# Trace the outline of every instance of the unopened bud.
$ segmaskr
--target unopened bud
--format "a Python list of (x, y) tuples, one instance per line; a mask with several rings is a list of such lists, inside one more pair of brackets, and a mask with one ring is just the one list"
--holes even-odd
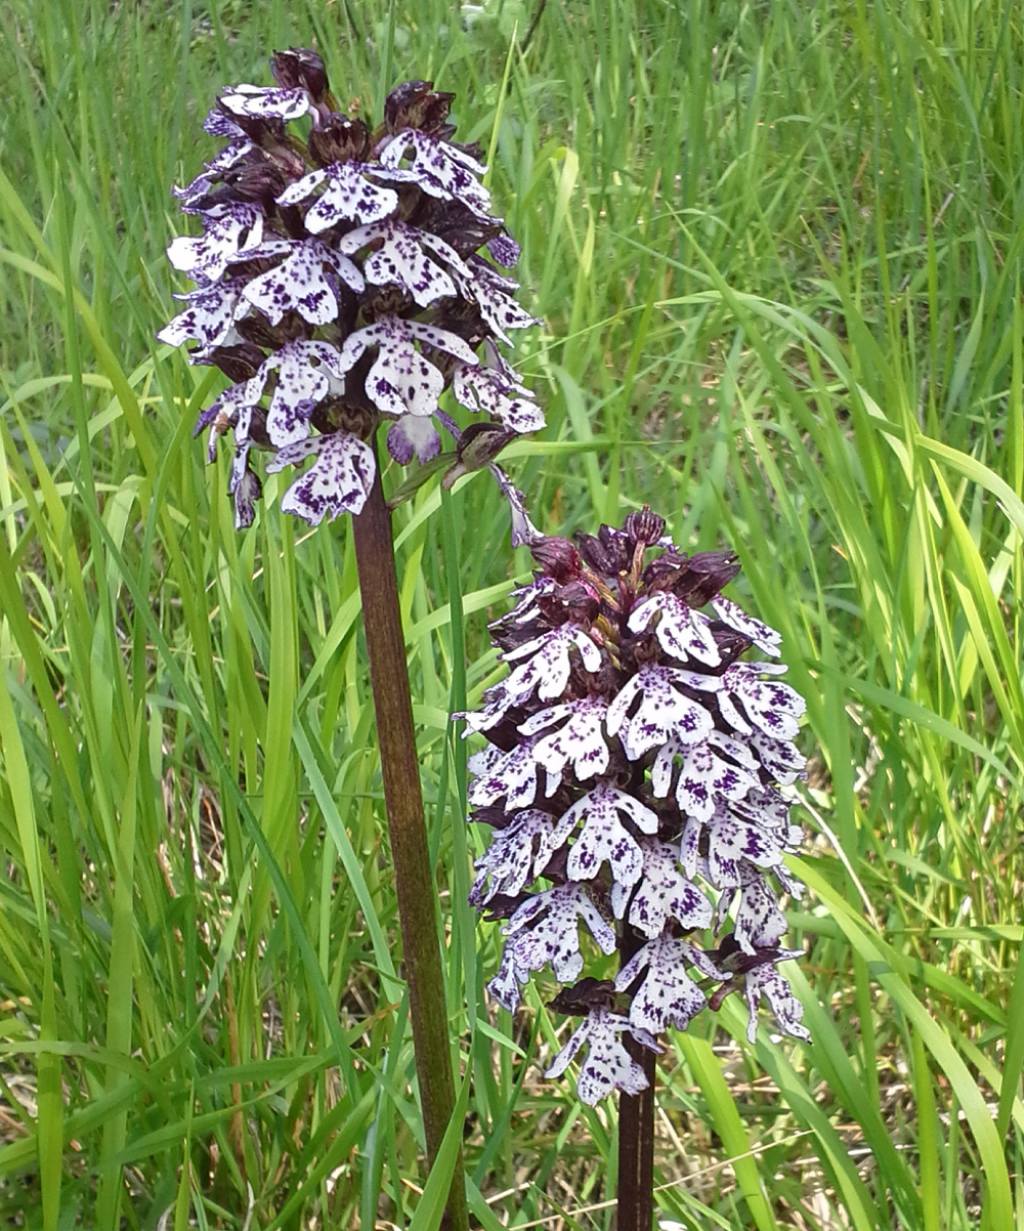
[(385, 103), (385, 122), (389, 131), (394, 132), (408, 128), (414, 128), (429, 132), (436, 132), (444, 126), (454, 94), (446, 92), (433, 91), (433, 82), (414, 80), (402, 83), (389, 93)]
[(291, 89), (301, 88), (307, 91), (314, 102), (319, 103), (328, 89), (328, 81), (323, 60), (317, 52), (308, 48), (293, 48), (286, 51), (277, 51), (270, 58), (271, 71), (276, 83), (282, 88)]
[(331, 113), (318, 122), (309, 134), (308, 143), (310, 151), (317, 162), (323, 166), (351, 161), (362, 161), (366, 156), (369, 148), (370, 134), (366, 124), (358, 118), (353, 119), (339, 113)]

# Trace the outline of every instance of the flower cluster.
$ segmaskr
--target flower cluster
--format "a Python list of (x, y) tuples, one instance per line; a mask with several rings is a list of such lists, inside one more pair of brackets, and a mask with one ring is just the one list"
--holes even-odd
[[(512, 436), (543, 427), (542, 412), (497, 346), (509, 342), (508, 331), (536, 323), (515, 301), (516, 282), (498, 269), (514, 266), (520, 251), (491, 207), (477, 148), (455, 142), (448, 114), (453, 95), (434, 91), (430, 82), (409, 81), (390, 93), (378, 128), (340, 111), (317, 53), (295, 49), (272, 56), (273, 89), (245, 84), (225, 89), (205, 121), (205, 130), (227, 143), (187, 187), (175, 190), (184, 211), (201, 219), (203, 234), (175, 238), (167, 252), (172, 265), (198, 284), (180, 297), (187, 306), (157, 336), (171, 345), (195, 342), (191, 362), (218, 366), (233, 382), (200, 416), (197, 431), (208, 428), (211, 460), (222, 434), (233, 434), (234, 452), (230, 482), (238, 526), (250, 525), (262, 485), (250, 462), (254, 448), (273, 450), (267, 472), (313, 462), (289, 487), (281, 507), (311, 522), (361, 509), (375, 477), (374, 432), (387, 419), (387, 447), (397, 462), (428, 461), (440, 452), (439, 422), (459, 435), (458, 464), (472, 443), (473, 466), (487, 463)], [(459, 404), (480, 418), (462, 433), (437, 406), (448, 387)]]
[[(512, 611), (491, 626), (510, 673), (486, 694), (483, 709), (466, 715), (468, 731), (484, 734), (488, 745), (471, 758), (473, 819), (494, 828), (470, 894), (474, 906), (505, 922), (505, 954), (489, 990), (512, 1011), (529, 976), (547, 966), (565, 987), (552, 1005), (585, 1018), (548, 1073), (560, 1074), (585, 1042), (589, 1046), (577, 1088), (588, 1104), (616, 1089), (634, 1093), (648, 1083), (622, 1038), (658, 1051), (657, 1036), (670, 1027), (682, 1029), (709, 1003), (716, 1008), (733, 989), (746, 994), (753, 1040), (758, 1003), (766, 999), (784, 1033), (805, 1038), (801, 1008), (776, 966), (799, 953), (779, 947), (786, 926), (776, 893), (799, 891), (782, 863), (798, 839), (786, 793), (805, 763), (793, 743), (805, 703), (780, 677), (780, 636), (720, 593), (739, 570), (732, 555), (722, 552), (687, 556), (664, 537), (665, 521), (647, 510), (628, 516), (623, 527), (568, 539), (538, 537), (530, 546), (540, 568)], [(624, 961), (614, 978), (582, 978), (587, 948), (596, 955), (620, 952)], [(698, 947), (694, 935), (711, 929), (715, 947)]]

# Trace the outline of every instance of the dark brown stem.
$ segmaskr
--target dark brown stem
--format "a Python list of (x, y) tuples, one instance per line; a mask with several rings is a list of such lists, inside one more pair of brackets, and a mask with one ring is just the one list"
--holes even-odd
[[(450, 1119), (455, 1101), (447, 1018), (445, 986), (437, 922), (437, 894), (429, 856), (396, 575), (391, 523), (378, 474), (362, 513), (352, 519), (376, 717), (391, 849), (404, 953), (403, 972), (408, 986), (415, 1058), (429, 1159), (433, 1164)], [(460, 1145), (443, 1225), (444, 1231), (469, 1231)]]
[[(648, 1087), (637, 1096), (621, 1094), (619, 1104), (619, 1143), (618, 1164), (617, 1231), (651, 1231), (653, 1219), (654, 1101), (656, 1073), (654, 1053), (636, 1042), (627, 1033), (623, 1036), (627, 1052), (641, 1065), (648, 1080)], [(644, 942), (627, 923), (620, 945), (621, 960), (624, 965)]]

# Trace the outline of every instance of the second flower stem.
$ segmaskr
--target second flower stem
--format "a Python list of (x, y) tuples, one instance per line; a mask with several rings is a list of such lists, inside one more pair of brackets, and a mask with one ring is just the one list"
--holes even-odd
[[(429, 1160), (436, 1159), (455, 1104), (444, 975), (438, 933), (436, 888), (429, 854), (396, 573), (390, 513), (386, 507), (379, 472), (362, 512), (352, 520), (377, 726), (391, 850), (404, 952), (403, 973), (408, 986), (415, 1059)], [(445, 1231), (469, 1231), (461, 1147), (456, 1161), (444, 1225)]]
[[(626, 1050), (643, 1069), (648, 1082), (647, 1088), (637, 1095), (621, 1094), (619, 1101), (619, 1145), (618, 1156), (617, 1231), (651, 1231), (653, 1218), (654, 1102), (656, 1074), (655, 1054), (627, 1035), (623, 1036)], [(627, 923), (620, 944), (620, 955), (623, 966), (644, 942)]]

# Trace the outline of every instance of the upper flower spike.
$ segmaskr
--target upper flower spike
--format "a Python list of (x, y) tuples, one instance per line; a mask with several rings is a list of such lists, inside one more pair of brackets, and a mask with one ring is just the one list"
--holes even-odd
[[(157, 336), (172, 346), (196, 343), (189, 360), (219, 366), (237, 385), (199, 419), (215, 439), (230, 433), (236, 450), (231, 483), (238, 525), (249, 525), (262, 485), (250, 467), (261, 449), (275, 450), (265, 468), (270, 473), (293, 466), (310, 466), (289, 488), (280, 506), (314, 524), (347, 511), (358, 512), (375, 476), (374, 435), (387, 420), (386, 447), (397, 462), (428, 461), (442, 450), (439, 428), (451, 432), (458, 461), (446, 483), (480, 464), (491, 464), (504, 490), (514, 490), (492, 464), (494, 455), (513, 436), (543, 428), (541, 409), (497, 348), (510, 342), (507, 332), (535, 322), (514, 299), (517, 285), (493, 264), (513, 265), (519, 254), (480, 179), (485, 170), (472, 148), (454, 143), (449, 114), (453, 96), (422, 80), (400, 84), (386, 99), (382, 125), (339, 112), (322, 58), (311, 49), (293, 48), (271, 56), (272, 86), (245, 83), (221, 89), (203, 128), (227, 144), (178, 195), (184, 211), (199, 218), (203, 234), (178, 236), (167, 249), (171, 265), (197, 282), (183, 309)], [(440, 398), (452, 386), (455, 397), (474, 417), (466, 434), (440, 409)]]
[[(692, 1018), (734, 989), (743, 991), (755, 1030), (757, 1005), (766, 1000), (783, 1032), (805, 1038), (800, 1005), (775, 967), (794, 953), (779, 947), (786, 926), (777, 895), (798, 889), (782, 862), (801, 836), (789, 820), (791, 801), (784, 793), (804, 764), (793, 743), (804, 702), (779, 676), (785, 667), (762, 659), (741, 660), (748, 650), (778, 658), (780, 636), (720, 593), (738, 569), (728, 552), (688, 556), (665, 538), (665, 520), (646, 509), (577, 542), (528, 534), (539, 572), (510, 613), (490, 626), (510, 673), (487, 692), (484, 709), (467, 717), (468, 731), (489, 741), (471, 760), (470, 801), (493, 830), (492, 844), (479, 861), (471, 901), (507, 920), (503, 964), (489, 987), (500, 1005), (516, 1008), (522, 983), (547, 966), (566, 988), (552, 1007), (587, 1015), (548, 1074), (556, 1076), (589, 1041), (578, 1084), (583, 1101), (644, 1087), (643, 1070), (621, 1045), (623, 1031), (646, 1047), (666, 1028), (685, 1029)], [(618, 946), (626, 959), (614, 981), (583, 976), (589, 956)], [(480, 373), (502, 370), (478, 365), (456, 377), (456, 394)]]

